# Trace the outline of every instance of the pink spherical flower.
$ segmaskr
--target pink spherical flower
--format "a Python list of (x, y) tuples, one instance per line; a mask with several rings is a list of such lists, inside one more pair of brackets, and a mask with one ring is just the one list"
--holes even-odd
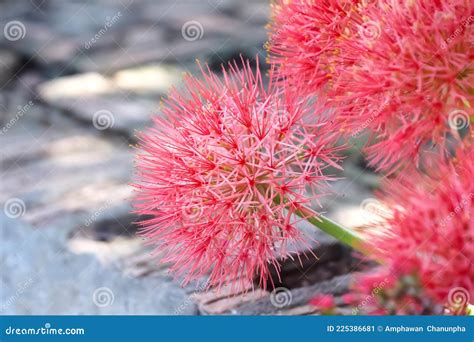
[(334, 86), (333, 98), (341, 100), (341, 118), (345, 120), (346, 127), (352, 135), (367, 127), (376, 137), (367, 151), (373, 165), (386, 171), (413, 161), (418, 162), (421, 152), (436, 145), (436, 151), (441, 157), (446, 154), (449, 138), (460, 140), (458, 131), (469, 127), (474, 105), (474, 70), (472, 63), (474, 56), (474, 7), (471, 0), (414, 1), (398, 0), (394, 1), (378, 1), (376, 6), (367, 6), (364, 17), (375, 33), (369, 37), (364, 36), (363, 31), (357, 44), (353, 44), (354, 54), (358, 54), (358, 61), (344, 71)]
[[(277, 3), (270, 39), (271, 61), (281, 69), (283, 74), (291, 80), (305, 80), (303, 88), (310, 93), (325, 93), (330, 103), (338, 108), (336, 112), (349, 136), (355, 137), (367, 130), (372, 133), (369, 146), (366, 150), (372, 165), (383, 171), (392, 171), (396, 168), (419, 162), (421, 152), (435, 145), (434, 150), (438, 156), (445, 158), (449, 139), (460, 141), (458, 131), (469, 128), (474, 112), (474, 70), (472, 64), (474, 57), (474, 8), (471, 0), (411, 1), (406, 0), (350, 1), (325, 1), (311, 2), (299, 0), (285, 4), (284, 0)], [(466, 139), (472, 139), (472, 131)]]
[(183, 92), (172, 90), (163, 110), (166, 118), (154, 117), (154, 126), (141, 136), (140, 152), (137, 158), (138, 179), (135, 186), (138, 192), (136, 204), (137, 213), (152, 216), (142, 222), (142, 234), (153, 244), (157, 245), (156, 251), (164, 254), (163, 261), (173, 263), (172, 270), (186, 282), (209, 274), (209, 286), (232, 282), (243, 288), (258, 274), (261, 287), (266, 287), (270, 268), (279, 270), (278, 261), (290, 256), (298, 244), (304, 244), (305, 240), (294, 225), (301, 219), (295, 215), (296, 210), (327, 193), (326, 182), (332, 179), (321, 172), (328, 167), (339, 167), (336, 153), (341, 149), (333, 145), (337, 136), (335, 126), (324, 119), (326, 109), (322, 107), (318, 109), (319, 119), (314, 114), (314, 109), (293, 91), (276, 88), (272, 82), (265, 89), (260, 71), (252, 72), (247, 61), (239, 71), (236, 64), (230, 65), (230, 72), (223, 71), (223, 79), (207, 70), (202, 70), (202, 80), (187, 75)]
[[(384, 219), (385, 225), (376, 230), (371, 230), (367, 237), (374, 257), (382, 262), (381, 278), (387, 279), (380, 289), (380, 293), (385, 301), (377, 301), (378, 307), (385, 307), (391, 298), (395, 304), (405, 303), (400, 298), (407, 302), (403, 305), (397, 306), (391, 305), (392, 313), (406, 313), (405, 309), (410, 308), (412, 314), (417, 310), (427, 310), (426, 303), (445, 307), (451, 312), (461, 313), (474, 298), (474, 268), (472, 264), (474, 256), (474, 149), (471, 145), (466, 151), (457, 151), (457, 161), (451, 164), (441, 165), (435, 175), (428, 177), (411, 175), (400, 181), (391, 184), (385, 200), (394, 211)], [(375, 282), (370, 278), (357, 280), (358, 288), (367, 294)]]
[(361, 0), (333, 0), (311, 1), (299, 0), (291, 1), (279, 0), (272, 3), (273, 11), (272, 22), (269, 26), (269, 42), (268, 47), (270, 54), (269, 61), (279, 67), (279, 75), (284, 77), (293, 87), (295, 83), (301, 85), (301, 90), (310, 93), (317, 93), (328, 84), (339, 78), (339, 73), (353, 63), (354, 59), (345, 52), (345, 45), (350, 43), (351, 35), (362, 22), (361, 13), (363, 7)]

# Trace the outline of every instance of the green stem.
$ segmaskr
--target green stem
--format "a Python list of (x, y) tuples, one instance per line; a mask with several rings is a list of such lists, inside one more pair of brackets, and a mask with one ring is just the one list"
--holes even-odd
[[(313, 210), (304, 207), (295, 210), (294, 213), (300, 217), (307, 220), (309, 223), (335, 238), (339, 241), (363, 253), (364, 254), (368, 254), (366, 247), (365, 241), (357, 234), (351, 230), (343, 226), (320, 214), (316, 214)], [(277, 205), (281, 203), (279, 196), (276, 196), (274, 201)]]
[(294, 212), (299, 216), (306, 219), (310, 223), (343, 243), (355, 249), (365, 253), (364, 249), (363, 251), (364, 240), (354, 232), (341, 225), (322, 215), (308, 217), (298, 211)]

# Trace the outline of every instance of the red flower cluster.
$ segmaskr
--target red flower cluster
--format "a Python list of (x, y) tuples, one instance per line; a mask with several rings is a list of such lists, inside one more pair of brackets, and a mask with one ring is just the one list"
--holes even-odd
[(458, 131), (469, 127), (471, 118), (474, 114), (474, 70), (472, 63), (474, 56), (474, 6), (470, 0), (411, 1), (407, 0), (387, 1), (347, 1), (336, 0), (314, 1), (295, 0), (287, 4), (282, 0), (275, 5), (274, 20), (270, 36), (270, 61), (279, 67), (290, 83), (302, 79), (306, 81), (303, 86), (304, 91), (317, 94), (324, 93), (339, 112), (338, 118), (344, 123), (348, 136), (356, 137), (367, 128), (372, 134), (371, 145), (366, 150), (373, 165), (380, 170), (393, 172), (395, 168), (419, 161), (421, 151), (434, 148), (439, 156), (445, 158), (449, 138), (460, 142)]
[(332, 312), (332, 311), (336, 306), (336, 304), (332, 295), (324, 294), (322, 294), (315, 296), (309, 303), (315, 306), (325, 313), (327, 312), (328, 314)]
[[(240, 279), (239, 286), (247, 285), (259, 273), (261, 286), (265, 288), (270, 267), (279, 270), (278, 259), (289, 257), (297, 245), (306, 242), (294, 225), (301, 219), (295, 216), (300, 207), (327, 193), (326, 182), (332, 179), (322, 172), (330, 166), (338, 168), (338, 147), (334, 147), (338, 132), (330, 122), (325, 120), (325, 107), (319, 108), (316, 119), (313, 106), (290, 89), (277, 89), (271, 81), (265, 91), (260, 71), (253, 73), (247, 62), (240, 71), (235, 64), (230, 66), (230, 72), (223, 71), (223, 80), (208, 70), (202, 72), (202, 81), (190, 76), (185, 79), (186, 91), (172, 91), (164, 107), (165, 119), (155, 117), (155, 125), (141, 136), (141, 152), (138, 157), (137, 213), (152, 216), (143, 222), (142, 234), (158, 246), (157, 251), (165, 253), (164, 262), (171, 262), (178, 276), (183, 276), (186, 282), (210, 273), (209, 285), (218, 285)], [(311, 190), (312, 197), (308, 196), (307, 190)]]
[(270, 53), (269, 59), (271, 63), (278, 66), (280, 74), (292, 86), (296, 84), (302, 85), (301, 90), (310, 93), (316, 93), (329, 84), (333, 84), (339, 77), (339, 73), (355, 62), (343, 50), (345, 42), (350, 42), (352, 35), (356, 34), (358, 25), (363, 23), (361, 15), (362, 1), (356, 0), (348, 0), (344, 1), (336, 0), (308, 1), (301, 0), (291, 1), (278, 0), (273, 3), (273, 23), (269, 24), (270, 34), (270, 40), (268, 46)]
[[(378, 283), (385, 279), (384, 283), (372, 304), (378, 314), (381, 310), (393, 314), (415, 314), (426, 313), (427, 308), (445, 307), (452, 312), (464, 312), (470, 299), (474, 298), (474, 268), (472, 264), (474, 257), (474, 148), (467, 151), (458, 151), (458, 160), (456, 164), (441, 165), (435, 177), (421, 176), (390, 183), (384, 201), (393, 209), (393, 213), (385, 219), (385, 227), (367, 236), (374, 258), (382, 261), (383, 265), (376, 274), (360, 278), (355, 285), (357, 292), (367, 295), (372, 294)], [(460, 300), (455, 297), (460, 295), (464, 296)]]

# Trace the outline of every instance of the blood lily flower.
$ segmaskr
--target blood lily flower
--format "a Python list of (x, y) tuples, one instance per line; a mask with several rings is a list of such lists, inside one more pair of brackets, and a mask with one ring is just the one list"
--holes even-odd
[(334, 298), (332, 295), (326, 294), (320, 294), (314, 297), (313, 297), (309, 304), (311, 304), (315, 306), (321, 310), (328, 313), (333, 309), (334, 309), (336, 305), (335, 304)]
[[(466, 312), (470, 300), (474, 299), (474, 269), (471, 264), (474, 259), (474, 172), (474, 149), (470, 147), (465, 151), (458, 151), (457, 161), (451, 164), (443, 164), (435, 176), (410, 176), (401, 181), (391, 183), (385, 201), (393, 209), (393, 213), (385, 218), (384, 225), (377, 230), (370, 230), (366, 239), (369, 243), (375, 259), (383, 261), (376, 274), (359, 278), (356, 282), (356, 292), (375, 297), (370, 307), (378, 313), (380, 309), (387, 314), (421, 314), (438, 307), (445, 308), (448, 313), (461, 314)], [(376, 297), (373, 291), (378, 286)]]
[[(349, 136), (355, 137), (367, 129), (372, 135), (366, 151), (373, 166), (380, 170), (392, 172), (398, 168), (419, 162), (421, 152), (435, 145), (434, 151), (442, 160), (446, 157), (450, 139), (462, 144), (459, 132), (469, 128), (474, 115), (474, 70), (472, 64), (474, 57), (474, 7), (471, 0), (413, 1), (406, 0), (350, 1), (330, 0), (314, 2), (302, 1), (293, 1), (287, 4), (282, 0), (276, 6), (274, 23), (271, 30), (270, 42), (271, 62), (279, 67), (290, 80), (304, 79), (306, 91), (315, 94), (324, 93), (332, 105), (338, 108), (336, 112)], [(465, 139), (472, 139), (473, 134), (471, 129)]]
[[(367, 6), (365, 13), (367, 19), (377, 30), (377, 35), (354, 46), (358, 60), (342, 74), (334, 88), (334, 98), (344, 99), (341, 109), (341, 116), (350, 132), (355, 132), (365, 126), (376, 135), (367, 151), (372, 164), (380, 170), (388, 171), (414, 162), (418, 164), (422, 150), (434, 149), (442, 159), (446, 158), (450, 140), (463, 144), (458, 132), (470, 128), (470, 118), (474, 113), (472, 108), (474, 104), (474, 70), (472, 63), (474, 56), (474, 46), (472, 42), (474, 35), (474, 7), (471, 0), (417, 1), (398, 0), (394, 1), (378, 1), (376, 6)], [(472, 139), (472, 133), (468, 133), (466, 139)], [(358, 102), (357, 108), (351, 102)]]
[(340, 72), (354, 62), (342, 49), (350, 37), (351, 32), (357, 32), (359, 26), (362, 22), (361, 14), (362, 6), (362, 0), (348, 0), (344, 1), (336, 0), (309, 1), (301, 0), (289, 1), (279, 0), (272, 3), (273, 13), (272, 23), (269, 24), (269, 42), (267, 47), (270, 54), (269, 60), (271, 64), (278, 66), (280, 75), (293, 86), (302, 85), (300, 90), (310, 93), (317, 93), (337, 79)]
[(142, 222), (141, 234), (156, 246), (156, 252), (164, 254), (162, 261), (173, 263), (172, 269), (185, 283), (209, 274), (208, 284), (218, 286), (232, 281), (243, 287), (247, 286), (258, 273), (261, 287), (266, 287), (270, 268), (279, 269), (278, 260), (291, 257), (295, 247), (306, 242), (296, 226), (300, 216), (317, 214), (302, 208), (327, 193), (327, 182), (333, 179), (322, 172), (329, 167), (339, 168), (337, 152), (342, 148), (333, 146), (339, 132), (331, 122), (324, 119), (327, 110), (322, 105), (318, 110), (318, 119), (314, 115), (314, 108), (292, 90), (276, 88), (271, 80), (265, 89), (259, 68), (254, 73), (245, 61), (240, 71), (237, 64), (229, 64), (230, 71), (223, 70), (223, 78), (201, 67), (202, 79), (186, 76), (184, 91), (172, 90), (163, 108), (164, 118), (154, 117), (154, 126), (140, 136), (140, 151), (137, 158), (136, 212), (151, 217)]

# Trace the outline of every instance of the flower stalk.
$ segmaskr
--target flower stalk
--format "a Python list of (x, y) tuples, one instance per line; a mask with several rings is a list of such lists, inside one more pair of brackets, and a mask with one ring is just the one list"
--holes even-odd
[[(335, 238), (339, 241), (366, 255), (367, 251), (364, 246), (366, 245), (365, 241), (357, 234), (353, 231), (337, 223), (321, 214), (317, 214), (312, 210), (303, 206), (301, 206), (293, 211), (298, 216), (306, 220), (314, 226)], [(281, 204), (280, 196), (277, 195), (273, 201), (277, 204)]]

